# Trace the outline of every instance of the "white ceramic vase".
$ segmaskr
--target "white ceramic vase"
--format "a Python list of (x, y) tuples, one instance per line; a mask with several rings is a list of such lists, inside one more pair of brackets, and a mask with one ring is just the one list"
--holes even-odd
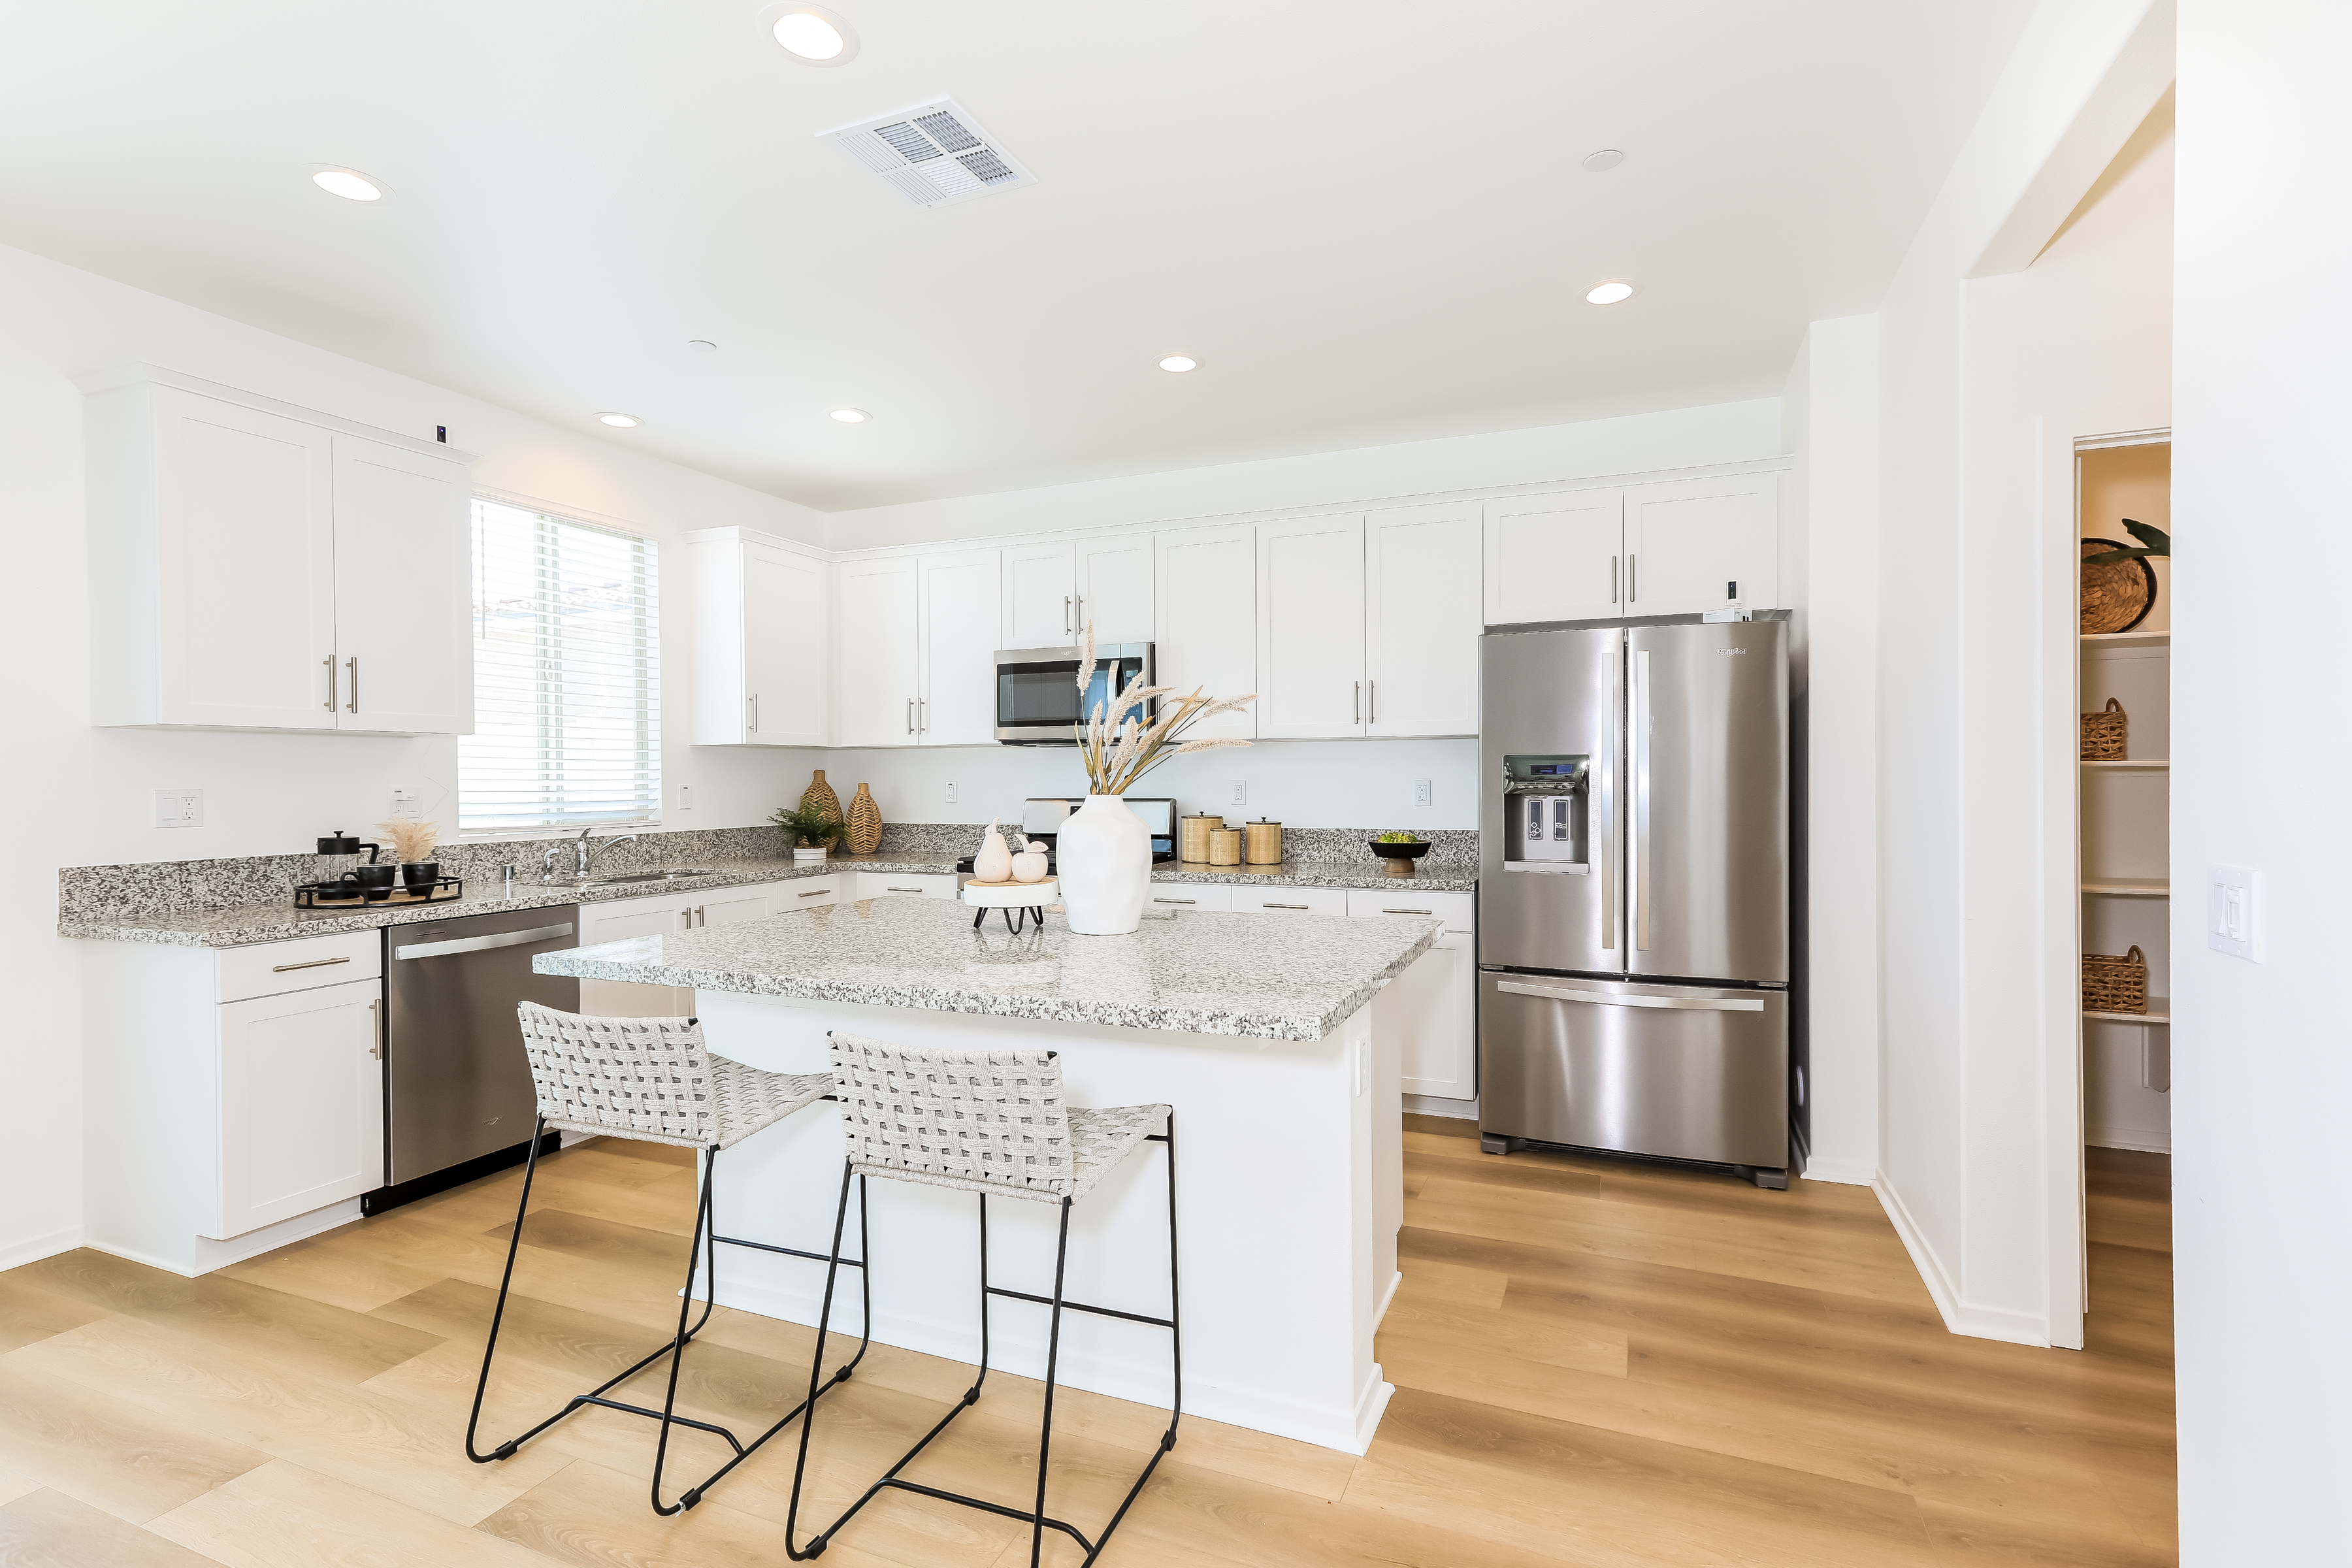
[(1078, 811), (1059, 824), (1055, 858), (1060, 893), (1067, 929), (1077, 935), (1120, 935), (1137, 931), (1149, 895), (1152, 845), (1147, 826), (1118, 795), (1090, 795)]

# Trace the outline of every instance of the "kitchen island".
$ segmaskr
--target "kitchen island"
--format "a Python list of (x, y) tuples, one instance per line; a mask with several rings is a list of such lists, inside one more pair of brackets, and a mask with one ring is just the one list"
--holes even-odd
[[(1074, 937), (1054, 913), (1041, 931), (974, 930), (961, 904), (932, 900), (877, 900), (537, 956), (542, 973), (693, 988), (711, 1049), (752, 1066), (787, 1073), (828, 1070), (828, 1029), (933, 1048), (1047, 1048), (1060, 1051), (1073, 1105), (1169, 1104), (1176, 1108), (1186, 1411), (1360, 1455), (1391, 1392), (1372, 1356), (1374, 1329), (1396, 1285), (1402, 1180), (1398, 1020), (1415, 986), (1437, 983), (1436, 966), (1421, 964), (1443, 929), (1431, 919), (1265, 918), (1208, 911), (1149, 921), (1129, 937)], [(977, 1208), (969, 1194), (908, 1184), (875, 1183), (870, 1217), (876, 1339), (969, 1363), (979, 1360)], [(833, 1107), (820, 1103), (766, 1131), (719, 1160), (715, 1201), (719, 1234), (822, 1252), (830, 1237), (844, 1145)], [(1164, 1186), (1157, 1145), (1127, 1160), (1073, 1211), (1068, 1298), (1148, 1315), (1166, 1311)], [(1163, 1332), (1083, 1314), (1065, 1319), (1059, 1368), (1067, 1384), (1164, 1407), (1169, 1396)], [(805, 1323), (815, 1321), (823, 1269), (803, 1260), (729, 1247), (719, 1260), (720, 1303)], [(1055, 1212), (1046, 1205), (990, 1205), (991, 1282), (1042, 1293), (1050, 1286)], [(992, 1310), (992, 1365), (1034, 1377), (1044, 1371), (1045, 1312), (1001, 1299)], [(835, 1306), (835, 1332), (859, 1329), (854, 1290)]]

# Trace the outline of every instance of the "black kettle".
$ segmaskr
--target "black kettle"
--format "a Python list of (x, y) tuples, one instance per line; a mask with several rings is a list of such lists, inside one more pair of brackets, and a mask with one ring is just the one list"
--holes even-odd
[(339, 881), (357, 866), (361, 850), (365, 849), (367, 863), (376, 863), (380, 850), (379, 844), (344, 835), (341, 829), (337, 829), (334, 835), (317, 838), (317, 854), (322, 858), (320, 880), (325, 882)]

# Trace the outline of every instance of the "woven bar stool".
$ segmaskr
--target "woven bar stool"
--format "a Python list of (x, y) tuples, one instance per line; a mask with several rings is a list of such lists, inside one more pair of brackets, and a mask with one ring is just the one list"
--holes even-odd
[[(1154, 1105), (1087, 1110), (1067, 1107), (1057, 1054), (1047, 1050), (959, 1051), (908, 1049), (837, 1031), (831, 1033), (834, 1098), (840, 1101), (847, 1150), (832, 1250), (838, 1255), (853, 1175), (859, 1180), (862, 1237), (866, 1178), (923, 1183), (977, 1194), (981, 1291), (981, 1361), (975, 1381), (956, 1406), (804, 1549), (793, 1545), (821, 1373), (822, 1337), (787, 1513), (786, 1550), (794, 1562), (814, 1558), (880, 1491), (894, 1488), (1033, 1523), (1032, 1568), (1037, 1568), (1047, 1528), (1067, 1533), (1095, 1563), (1165, 1453), (1174, 1447), (1181, 1408), (1175, 1200), (1175, 1136), (1172, 1107)], [(1151, 1458), (1096, 1540), (1045, 1512), (1060, 1328), (1065, 1310), (1163, 1328), (1171, 1331), (1171, 1420)], [(1029, 1510), (919, 1483), (900, 1474), (963, 1410), (977, 1402), (988, 1371), (991, 1297), (1030, 1301), (1051, 1310), (1035, 1501)], [(1166, 1318), (1068, 1300), (1063, 1296), (1072, 1208), (1124, 1157), (1149, 1141), (1167, 1145), (1170, 1305)], [(991, 1195), (1056, 1205), (1061, 1212), (1052, 1294), (1040, 1295), (989, 1284), (986, 1205)], [(820, 1323), (828, 1320), (838, 1268), (829, 1265)]]
[[(709, 1489), (813, 1405), (822, 1391), (813, 1378), (809, 1397), (746, 1445), (726, 1427), (676, 1415), (676, 1395), (682, 1352), (708, 1322), (715, 1302), (717, 1243), (723, 1243), (828, 1262), (828, 1288), (843, 1262), (864, 1271), (862, 1215), (860, 1258), (840, 1258), (838, 1227), (831, 1256), (714, 1234), (713, 1178), (717, 1153), (832, 1093), (831, 1074), (779, 1074), (745, 1066), (709, 1051), (694, 1018), (585, 1016), (522, 1002), (518, 1011), (537, 1097), (538, 1120), (465, 1443), (467, 1456), (478, 1464), (508, 1458), (523, 1444), (583, 1406), (599, 1405), (656, 1419), (661, 1425), (651, 1485), (652, 1507), (666, 1517), (695, 1505)], [(551, 1128), (698, 1150), (698, 1197), (677, 1331), (672, 1338), (599, 1387), (573, 1397), (558, 1412), (485, 1454), (475, 1447), (478, 1426), (518, 1255), (541, 1139)], [(661, 1500), (667, 1444), (674, 1425), (718, 1435), (733, 1448), (733, 1457), (668, 1505)], [(610, 1391), (665, 1356), (671, 1358), (664, 1405), (657, 1410), (607, 1397)], [(699, 1317), (689, 1326), (695, 1279), (706, 1265), (711, 1274)], [(847, 1379), (866, 1350), (865, 1344), (824, 1386)]]

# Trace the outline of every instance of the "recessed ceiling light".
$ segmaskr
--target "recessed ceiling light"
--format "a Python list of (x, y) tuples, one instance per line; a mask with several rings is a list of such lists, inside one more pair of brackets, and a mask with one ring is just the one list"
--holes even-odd
[(377, 202), (392, 193), (382, 182), (355, 170), (335, 166), (319, 168), (311, 176), (314, 184), (323, 190), (341, 197), (361, 202)]
[(1614, 169), (1624, 162), (1625, 155), (1621, 150), (1606, 149), (1592, 153), (1584, 158), (1581, 165), (1587, 172), (1601, 173)]
[(1600, 284), (1590, 290), (1585, 297), (1588, 302), (1598, 305), (1607, 305), (1622, 301), (1631, 297), (1636, 291), (1632, 284), (1622, 281), (1611, 281)]
[(715, 352), (718, 346), (713, 341), (698, 340), (689, 340), (688, 346), (691, 349), (699, 352)]
[(620, 428), (629, 428), (640, 426), (642, 421), (636, 416), (624, 412), (600, 412), (596, 416), (599, 421), (606, 426)]
[(855, 424), (866, 422), (871, 417), (865, 410), (850, 407), (845, 407), (831, 411), (831, 416), (834, 420), (849, 424)]
[(845, 64), (856, 57), (859, 47), (856, 34), (842, 17), (821, 5), (790, 3), (771, 5), (761, 11), (761, 25), (796, 63), (832, 68)]
[(1159, 368), (1171, 373), (1185, 373), (1196, 369), (1198, 362), (1190, 357), (1182, 355), (1172, 355), (1159, 361)]

